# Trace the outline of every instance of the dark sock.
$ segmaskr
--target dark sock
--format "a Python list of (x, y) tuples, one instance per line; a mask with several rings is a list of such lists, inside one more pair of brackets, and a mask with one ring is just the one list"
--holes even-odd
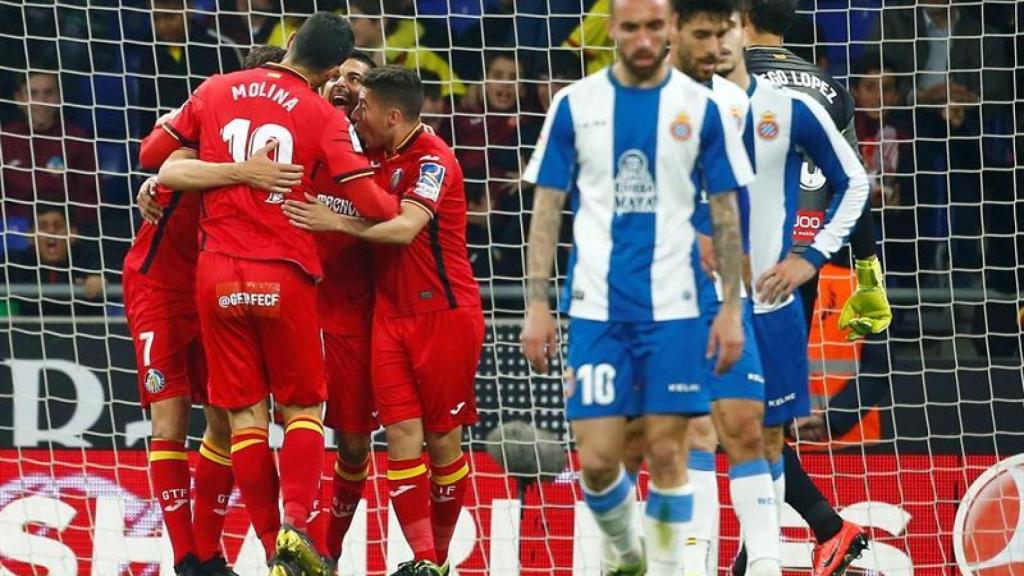
[(818, 543), (822, 543), (830, 539), (840, 531), (843, 523), (842, 519), (831, 506), (804, 470), (795, 451), (786, 443), (783, 448), (783, 454), (785, 462), (785, 480), (786, 484), (785, 501), (801, 515), (811, 528)]

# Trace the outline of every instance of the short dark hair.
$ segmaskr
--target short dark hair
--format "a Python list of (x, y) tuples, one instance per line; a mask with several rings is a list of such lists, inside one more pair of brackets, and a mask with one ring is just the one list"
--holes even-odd
[(416, 73), (403, 67), (394, 65), (388, 65), (373, 69), (363, 78), (363, 84), (366, 89), (373, 91), (375, 96), (388, 104), (398, 108), (407, 119), (412, 120), (419, 118), (424, 103), (424, 93), (422, 83)]
[(518, 63), (515, 52), (511, 50), (490, 50), (485, 55), (485, 77), (487, 72), (496, 61), (505, 59), (514, 62), (518, 67)]
[(297, 31), (289, 52), (294, 63), (308, 68), (314, 71), (322, 71), (339, 65), (352, 53), (354, 46), (354, 32), (346, 19), (329, 12), (317, 12), (308, 18)]
[(740, 9), (740, 0), (672, 0), (672, 7), (674, 12), (678, 15), (680, 24), (687, 22), (698, 14), (704, 13), (722, 18), (727, 19), (737, 10)]
[(65, 205), (45, 202), (41, 202), (36, 205), (34, 212), (36, 218), (53, 213), (59, 215), (64, 221), (68, 228), (72, 228), (73, 224), (70, 212)]
[(797, 0), (747, 0), (746, 13), (752, 25), (756, 30), (783, 37), (795, 19)]
[(351, 54), (348, 57), (348, 59), (354, 59), (367, 65), (368, 68), (372, 70), (377, 67), (377, 64), (370, 55), (363, 51), (359, 50), (353, 50)]
[(856, 88), (861, 84), (866, 76), (871, 76), (874, 71), (881, 75), (893, 71), (893, 67), (883, 60), (878, 59), (877, 54), (867, 54), (855, 61), (850, 68), (849, 83), (851, 88)]
[(60, 78), (57, 72), (46, 70), (30, 70), (22, 74), (15, 75), (15, 92), (22, 89), (26, 88), (30, 80), (34, 76), (48, 76), (53, 78), (57, 83), (59, 90), (60, 86)]
[(246, 56), (242, 63), (242, 69), (249, 69), (256, 68), (268, 63), (277, 63), (281, 62), (286, 52), (283, 48), (269, 45), (258, 45), (252, 47)]

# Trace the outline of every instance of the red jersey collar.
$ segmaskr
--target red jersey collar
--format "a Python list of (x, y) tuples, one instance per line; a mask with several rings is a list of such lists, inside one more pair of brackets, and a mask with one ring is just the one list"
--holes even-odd
[(400, 142), (393, 152), (392, 157), (402, 153), (412, 146), (418, 138), (425, 130), (424, 124), (421, 122)]
[(311, 88), (312, 88), (311, 82), (301, 73), (297, 70), (284, 64), (272, 62), (269, 62), (263, 65), (264, 68), (268, 68), (285, 72), (295, 76), (303, 81)]

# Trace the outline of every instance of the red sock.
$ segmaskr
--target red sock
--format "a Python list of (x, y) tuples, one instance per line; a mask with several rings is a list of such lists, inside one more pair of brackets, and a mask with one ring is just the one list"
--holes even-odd
[(458, 519), (462, 509), (469, 478), (469, 467), (464, 455), (460, 454), (457, 459), (450, 463), (442, 466), (431, 466), (431, 516), (435, 547), (439, 563), (447, 561), (449, 545)]
[(421, 457), (407, 460), (389, 460), (387, 474), (389, 490), (392, 506), (416, 560), (426, 560), (436, 563), (437, 559), (435, 548), (430, 516), (429, 480)]
[(195, 474), (195, 508), (193, 526), (197, 555), (200, 562), (204, 562), (221, 553), (221, 538), (234, 482), (230, 457), (230, 449), (226, 450), (215, 446), (204, 438), (199, 451), (200, 455)]
[(179, 564), (187, 554), (195, 554), (195, 544), (192, 531), (191, 496), (190, 492), (191, 476), (184, 443), (154, 438), (150, 444), (149, 465), (151, 481), (161, 508), (164, 522), (172, 546), (175, 565)]
[(361, 500), (366, 479), (369, 472), (369, 457), (359, 466), (350, 466), (339, 458), (335, 464), (335, 471), (333, 477), (333, 494), (329, 511), (330, 521), (327, 533), (328, 549), (331, 557), (335, 559), (340, 558), (344, 538), (350, 526), (357, 508)]
[(304, 531), (319, 490), (324, 456), (324, 435), (323, 426), (319, 418), (304, 416), (297, 416), (289, 421), (286, 427), (283, 445), (280, 453), (281, 475), (281, 489), (284, 506), (284, 515), (283, 522)]
[(277, 472), (273, 456), (268, 444), (268, 430), (257, 428), (246, 428), (232, 433), (231, 461), (235, 477), (254, 529), (264, 546), (268, 558), (272, 558), (276, 551), (276, 538), (281, 523), (278, 505), (279, 486)]
[(306, 530), (316, 549), (321, 556), (327, 557), (329, 552), (327, 544), (327, 530), (330, 513), (327, 504), (330, 500), (330, 482), (321, 477), (318, 491), (318, 495), (314, 503), (313, 512), (308, 520)]

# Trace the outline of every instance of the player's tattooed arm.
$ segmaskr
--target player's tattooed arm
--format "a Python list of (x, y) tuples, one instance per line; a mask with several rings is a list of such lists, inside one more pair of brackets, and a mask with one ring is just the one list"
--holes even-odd
[(548, 303), (548, 293), (561, 225), (562, 213), (566, 198), (565, 193), (549, 188), (538, 186), (535, 191), (534, 203), (528, 241), (527, 300), (529, 304), (540, 302)]
[(557, 246), (566, 194), (555, 189), (537, 186), (535, 190), (534, 203), (528, 241), (527, 282), (527, 308), (523, 328), (520, 335), (523, 354), (537, 372), (546, 374), (549, 369), (549, 358), (558, 353), (557, 328), (549, 307), (548, 292)]
[(742, 240), (741, 236), (739, 212), (734, 191), (711, 196), (709, 200), (713, 229), (713, 241), (714, 251), (717, 261), (717, 271), (722, 280), (723, 294), (723, 304), (727, 306), (739, 306), (741, 297), (740, 284), (742, 280), (743, 268)]

